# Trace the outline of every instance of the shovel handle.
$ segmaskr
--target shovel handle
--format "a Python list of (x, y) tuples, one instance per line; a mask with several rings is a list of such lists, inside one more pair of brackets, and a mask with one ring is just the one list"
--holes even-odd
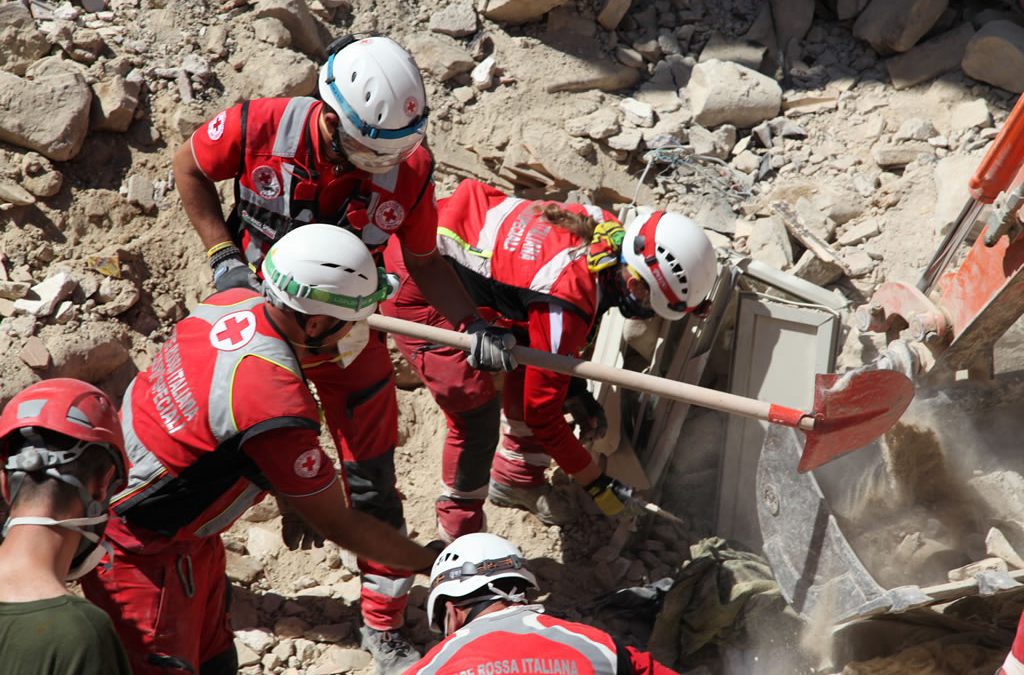
[[(589, 379), (691, 404), (810, 431), (814, 429), (815, 420), (812, 416), (802, 411), (736, 395), (638, 372), (613, 367), (564, 355), (555, 354), (518, 345), (510, 350), (520, 363), (560, 373)], [(464, 333), (377, 314), (368, 317), (369, 326), (376, 330), (398, 334), (466, 351), (471, 348), (472, 337)]]

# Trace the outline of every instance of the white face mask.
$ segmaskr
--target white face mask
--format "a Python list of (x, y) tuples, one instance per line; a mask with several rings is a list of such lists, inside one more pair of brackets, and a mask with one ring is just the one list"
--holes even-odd
[(105, 523), (108, 519), (108, 514), (98, 516), (58, 520), (47, 517), (18, 517), (9, 519), (3, 529), (4, 536), (11, 527), (22, 525), (37, 525), (62, 527), (79, 533), (85, 540), (80, 544), (71, 567), (64, 581), (73, 581), (85, 575), (97, 566), (105, 554), (109, 554), (110, 564), (113, 558), (113, 549), (109, 543), (101, 539), (101, 535), (85, 529), (84, 526), (93, 526)]

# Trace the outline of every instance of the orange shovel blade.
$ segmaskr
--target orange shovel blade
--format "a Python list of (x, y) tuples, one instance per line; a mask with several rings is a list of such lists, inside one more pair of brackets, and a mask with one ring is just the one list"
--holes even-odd
[(806, 441), (798, 468), (801, 473), (820, 467), (846, 453), (867, 445), (894, 425), (911, 402), (914, 392), (913, 381), (900, 373), (884, 370), (874, 370), (843, 375), (821, 374), (816, 376), (813, 415), (815, 419), (814, 429), (806, 432)]

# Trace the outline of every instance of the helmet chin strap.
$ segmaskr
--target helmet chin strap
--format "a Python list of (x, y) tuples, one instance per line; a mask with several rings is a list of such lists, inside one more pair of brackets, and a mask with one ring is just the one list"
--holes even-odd
[[(271, 316), (265, 309), (264, 314), (268, 321), (277, 333), (287, 340), (292, 345), (306, 349), (315, 355), (319, 355), (324, 348), (323, 342), (327, 337), (341, 329), (348, 321), (340, 319), (325, 330), (314, 336), (307, 336), (306, 340), (301, 342), (293, 340), (280, 328)], [(308, 315), (293, 311), (291, 312), (300, 328), (305, 332), (306, 328), (311, 317)]]

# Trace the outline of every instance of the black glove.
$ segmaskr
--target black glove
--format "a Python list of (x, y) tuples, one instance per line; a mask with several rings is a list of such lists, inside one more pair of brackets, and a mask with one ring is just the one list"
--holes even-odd
[[(435, 558), (441, 554), (441, 552), (448, 546), (443, 540), (432, 540), (423, 547), (434, 552)], [(433, 561), (431, 564), (421, 569), (415, 570), (416, 573), (423, 574), (429, 576), (433, 567)]]
[(602, 407), (588, 390), (584, 389), (581, 393), (568, 395), (563, 405), (563, 411), (571, 416), (573, 424), (580, 428), (579, 438), (582, 443), (588, 443), (603, 437), (607, 433), (608, 427), (607, 419)]
[(632, 497), (633, 488), (622, 483), (602, 473), (596, 480), (584, 487), (585, 489), (605, 516), (614, 516), (620, 514)]
[(215, 288), (220, 292), (231, 288), (249, 288), (261, 292), (261, 281), (247, 263), (243, 261), (240, 250), (234, 246), (228, 246), (216, 252), (209, 259), (209, 263), (213, 272), (213, 280)]
[(319, 533), (283, 499), (277, 498), (278, 503), (282, 516), (282, 538), (287, 547), (291, 550), (319, 548), (324, 545), (325, 538)]
[(491, 324), (483, 319), (478, 318), (467, 325), (463, 331), (473, 337), (468, 357), (470, 366), (479, 370), (490, 371), (496, 371), (500, 370), (513, 371), (519, 365), (510, 350), (516, 345), (516, 339), (511, 331)]

